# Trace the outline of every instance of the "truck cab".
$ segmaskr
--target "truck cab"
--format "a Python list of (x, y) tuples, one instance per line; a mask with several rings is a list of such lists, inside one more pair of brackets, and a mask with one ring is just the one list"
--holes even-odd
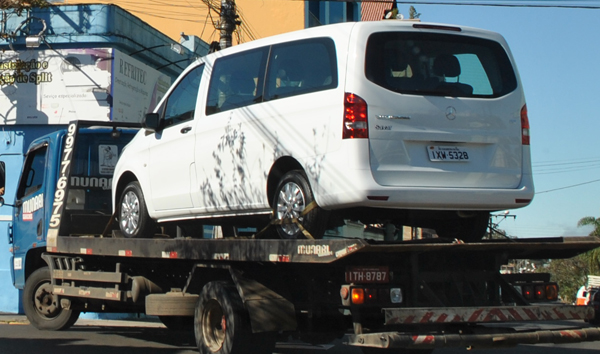
[[(50, 227), (56, 224), (60, 225), (59, 232), (64, 235), (78, 235), (97, 233), (105, 228), (111, 218), (111, 196), (110, 191), (114, 166), (124, 147), (131, 139), (136, 131), (127, 126), (119, 128), (111, 123), (86, 122), (80, 121), (78, 125), (86, 127), (78, 131), (76, 148), (71, 150), (72, 157), (69, 164), (64, 163), (62, 153), (66, 145), (74, 145), (75, 135), (70, 130), (73, 125), (68, 129), (60, 130), (41, 137), (32, 142), (26, 154), (15, 198), (11, 236), (8, 241), (12, 244), (12, 270), (14, 286), (22, 290), (27, 277), (37, 269), (46, 265), (40, 256), (46, 249), (46, 238)], [(56, 216), (58, 211), (62, 211), (62, 218), (69, 222), (57, 223)], [(68, 169), (69, 173), (66, 178), (62, 177)]]

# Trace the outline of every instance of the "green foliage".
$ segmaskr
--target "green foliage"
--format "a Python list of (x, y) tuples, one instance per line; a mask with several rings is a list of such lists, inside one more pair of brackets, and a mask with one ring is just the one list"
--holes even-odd
[[(590, 272), (595, 274), (600, 272), (600, 248), (597, 248), (586, 253), (582, 255), (588, 263), (589, 268)], [(589, 226), (593, 226), (594, 229), (590, 232), (589, 236), (595, 236), (600, 237), (600, 218), (590, 217), (592, 216), (587, 216), (580, 219), (577, 224), (578, 227)]]
[[(587, 275), (600, 275), (600, 248), (598, 248), (569, 259), (556, 259), (551, 261), (548, 270), (552, 275), (552, 280), (559, 284), (561, 297), (567, 302), (571, 302), (575, 301), (576, 294), (579, 288), (585, 284), (587, 280)], [(578, 227), (591, 226), (594, 228), (588, 236), (600, 236), (600, 218), (588, 216), (580, 219), (577, 224)]]
[(19, 15), (26, 9), (34, 7), (38, 7), (42, 8), (43, 7), (49, 6), (49, 2), (46, 0), (0, 0), (0, 9), (6, 10), (7, 9), (15, 9), (18, 15)]
[(559, 293), (563, 301), (570, 303), (574, 302), (576, 297), (577, 292), (581, 286), (585, 285), (587, 279), (587, 275), (590, 274), (588, 262), (583, 255), (580, 255), (575, 257), (567, 259), (557, 259), (551, 260), (547, 269), (544, 269), (544, 272), (548, 272), (552, 274), (551, 280), (557, 282), (559, 286)]

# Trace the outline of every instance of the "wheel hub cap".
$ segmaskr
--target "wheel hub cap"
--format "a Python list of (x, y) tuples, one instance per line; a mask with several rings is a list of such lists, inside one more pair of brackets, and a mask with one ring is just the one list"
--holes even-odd
[[(296, 217), (300, 223), (304, 218), (300, 215), (305, 208), (305, 198), (301, 188), (295, 183), (289, 182), (284, 185), (279, 194), (277, 202), (277, 207), (276, 218), (282, 220), (290, 220)], [(287, 234), (291, 236), (295, 234), (299, 231), (299, 227), (294, 223), (285, 223), (281, 225), (281, 229)]]
[(136, 194), (132, 192), (127, 192), (124, 197), (121, 206), (120, 221), (122, 229), (131, 234), (134, 233), (138, 226), (140, 217), (139, 210), (139, 200)]

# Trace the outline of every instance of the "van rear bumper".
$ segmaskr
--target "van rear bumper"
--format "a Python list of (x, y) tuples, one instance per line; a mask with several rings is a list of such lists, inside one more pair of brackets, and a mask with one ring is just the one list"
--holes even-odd
[(421, 187), (392, 187), (380, 186), (373, 180), (370, 171), (351, 171), (353, 183), (345, 185), (351, 188), (338, 185), (339, 188), (320, 189), (315, 195), (318, 204), (325, 209), (331, 210), (358, 207), (366, 207), (400, 209), (442, 210), (474, 210), (489, 211), (520, 208), (530, 204), (534, 196), (533, 181), (531, 175), (524, 175), (520, 186), (515, 189), (469, 188)]

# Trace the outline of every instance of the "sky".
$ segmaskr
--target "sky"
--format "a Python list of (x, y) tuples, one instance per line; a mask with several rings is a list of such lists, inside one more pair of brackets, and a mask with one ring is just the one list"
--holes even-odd
[[(519, 209), (509, 210), (509, 217), (494, 217), (493, 221), (510, 236), (519, 237), (584, 236), (592, 232), (590, 227), (577, 228), (578, 220), (586, 216), (600, 217), (600, 1), (516, 1), (488, 0), (477, 3), (491, 4), (598, 7), (590, 8), (448, 5), (424, 4), (428, 1), (400, 2), (400, 12), (407, 17), (411, 4), (421, 14), (421, 21), (461, 25), (486, 29), (502, 34), (508, 42), (517, 65), (524, 88), (531, 128), (531, 150), (536, 196), (529, 206)], [(478, 1), (463, 1), (452, 1), (452, 3), (474, 3)]]

